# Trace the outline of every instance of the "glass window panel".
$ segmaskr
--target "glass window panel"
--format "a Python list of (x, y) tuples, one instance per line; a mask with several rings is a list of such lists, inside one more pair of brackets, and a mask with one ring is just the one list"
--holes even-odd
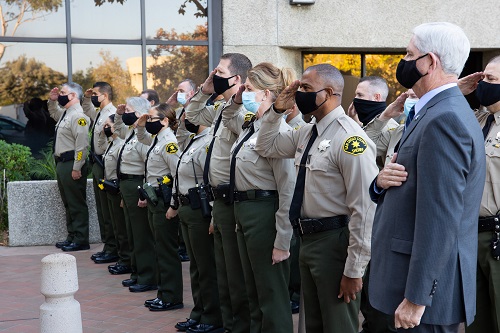
[(344, 75), (350, 75), (360, 77), (361, 75), (361, 54), (304, 54), (304, 70), (308, 67), (317, 64), (326, 63), (330, 64), (334, 66)]
[(123, 5), (117, 2), (111, 3), (106, 2), (100, 6), (95, 6), (94, 1), (90, 0), (84, 1), (71, 1), (71, 21), (72, 37), (83, 38), (114, 39), (139, 39), (141, 34), (140, 19), (140, 1), (125, 1)]
[(53, 87), (58, 85), (67, 81), (67, 69), (66, 44), (26, 43), (8, 43), (6, 51), (0, 62), (0, 105), (7, 105), (15, 103), (22, 103), (27, 100), (36, 97), (44, 99), (48, 98), (48, 93)]
[[(8, 5), (5, 1), (1, 1), (0, 5), (4, 19), (8, 20), (12, 14), (12, 19), (7, 24), (7, 28), (4, 35), (0, 33), (1, 36), (32, 37), (57, 37), (62, 38), (66, 36), (64, 0), (57, 0), (53, 6), (43, 6), (33, 13), (33, 7), (28, 1), (26, 9), (23, 13), (22, 10), (21, 1), (15, 1), (12, 5)], [(19, 18), (21, 18), (21, 23), (17, 23)]]
[(173, 46), (160, 45), (148, 47), (147, 70), (147, 84), (148, 88), (154, 89), (159, 93), (161, 102), (167, 100), (175, 91), (179, 83), (185, 79), (192, 79), (197, 85), (201, 85), (208, 75), (208, 47), (204, 46)]
[(366, 64), (366, 76), (379, 76), (385, 79), (389, 87), (389, 94), (387, 100), (388, 104), (392, 102), (403, 92), (407, 91), (407, 89), (401, 86), (398, 82), (396, 78), (396, 70), (399, 62), (402, 57), (404, 57), (404, 54), (367, 54), (365, 58)]
[(132, 96), (136, 96), (142, 89), (142, 79), (138, 80), (132, 80), (137, 76), (142, 76), (141, 53), (140, 46), (132, 45), (90, 45), (74, 44), (72, 49), (73, 53), (73, 81), (77, 82), (82, 85), (84, 90), (91, 88), (96, 81), (104, 81), (109, 83), (113, 88), (115, 95), (113, 102), (116, 105), (124, 103), (126, 98)]
[[(197, 26), (205, 26), (207, 23), (207, 18), (203, 13), (203, 8), (207, 8), (207, 0), (196, 0), (191, 2), (184, 0), (169, 0), (168, 3), (163, 0), (147, 0), (145, 11), (146, 21), (146, 34), (147, 38), (155, 38), (160, 29), (170, 32), (173, 30), (178, 34), (186, 34), (184, 39), (197, 39), (208, 40), (208, 35), (203, 36), (203, 38), (193, 38), (192, 33), (197, 30)], [(184, 10), (184, 16), (178, 12)], [(182, 7), (184, 3), (186, 7)]]

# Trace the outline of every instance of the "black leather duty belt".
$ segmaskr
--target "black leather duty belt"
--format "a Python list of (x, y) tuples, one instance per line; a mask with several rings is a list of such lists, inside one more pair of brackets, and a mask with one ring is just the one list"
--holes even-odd
[(478, 231), (479, 233), (487, 231), (500, 231), (500, 216), (490, 216), (486, 217), (479, 217), (478, 222)]
[(235, 191), (234, 194), (234, 201), (236, 202), (240, 202), (244, 201), (258, 199), (256, 198), (275, 196), (278, 192), (274, 190), (249, 190), (247, 191)]
[(228, 199), (229, 197), (229, 190), (228, 186), (221, 187), (217, 186), (219, 187), (213, 187), (211, 188), (214, 199)]
[(314, 219), (307, 218), (303, 219), (299, 219), (292, 221), (292, 225), (294, 229), (300, 236), (310, 234), (336, 229), (344, 227), (348, 225), (350, 217), (346, 215), (335, 216), (326, 218)]
[(75, 154), (74, 150), (72, 151), (67, 151), (60, 154), (60, 156), (54, 156), (55, 160), (56, 163), (60, 162), (73, 161), (74, 159), (74, 154)]
[(142, 175), (136, 175), (120, 173), (121, 174), (117, 177), (121, 180), (139, 179), (143, 179), (145, 177)]

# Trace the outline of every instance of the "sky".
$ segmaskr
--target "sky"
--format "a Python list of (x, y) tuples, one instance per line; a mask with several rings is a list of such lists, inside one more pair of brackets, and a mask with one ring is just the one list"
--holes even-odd
[[(84, 38), (140, 39), (140, 0), (126, 0), (125, 5), (105, 3), (100, 7), (96, 7), (93, 0), (71, 0), (72, 37)], [(174, 27), (177, 32), (189, 32), (194, 30), (195, 26), (206, 22), (206, 18), (198, 18), (194, 17), (195, 8), (194, 4), (187, 4), (186, 15), (179, 15), (178, 10), (184, 0), (145, 0), (146, 6), (146, 37), (154, 37), (158, 28), (169, 30)], [(34, 57), (54, 69), (67, 75), (66, 58), (66, 44), (27, 43), (9, 43), (6, 52), (0, 64), (10, 60), (17, 59), (22, 53), (29, 57)], [(126, 59), (132, 57), (139, 57), (141, 53), (139, 45), (93, 45), (73, 44), (73, 72), (85, 69), (101, 62), (99, 55), (99, 49), (109, 49), (113, 56), (118, 56), (121, 60), (124, 67)], [(39, 19), (21, 24), (14, 36), (31, 37), (66, 37), (65, 18), (65, 9), (63, 5), (57, 12), (50, 13)], [(12, 23), (8, 28), (6, 36), (10, 36), (12, 32)], [(5, 13), (9, 7), (1, 0), (0, 3), (4, 8)]]

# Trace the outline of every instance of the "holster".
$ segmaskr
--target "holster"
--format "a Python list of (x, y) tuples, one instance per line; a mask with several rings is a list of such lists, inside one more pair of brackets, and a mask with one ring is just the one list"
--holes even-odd
[(120, 193), (119, 181), (117, 179), (111, 180), (109, 180), (101, 179), (101, 183), (103, 186), (105, 191), (111, 194), (115, 195)]
[(170, 205), (170, 203), (172, 196), (172, 188), (167, 185), (160, 183), (159, 186), (159, 191), (163, 200), (164, 204), (164, 205), (167, 209)]
[(187, 197), (189, 198), (189, 202), (190, 206), (193, 210), (199, 209), (201, 207), (199, 191), (199, 187), (195, 187), (188, 189), (188, 193)]

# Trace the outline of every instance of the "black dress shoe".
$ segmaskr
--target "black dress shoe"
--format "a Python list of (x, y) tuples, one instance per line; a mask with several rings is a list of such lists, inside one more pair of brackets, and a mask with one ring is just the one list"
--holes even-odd
[(189, 256), (185, 253), (180, 253), (178, 254), (181, 261), (182, 262), (186, 262), (190, 261), (190, 260)]
[(204, 324), (200, 323), (199, 325), (193, 326), (188, 329), (187, 330), (188, 333), (223, 333), (224, 329), (222, 327), (208, 324)]
[(198, 322), (195, 320), (187, 318), (187, 320), (183, 322), (178, 322), (175, 326), (176, 329), (180, 331), (186, 331), (191, 327), (198, 325)]
[(296, 301), (292, 301), (294, 300), (290, 301), (292, 314), (294, 314), (299, 313), (300, 305), (300, 303)]
[(149, 310), (152, 311), (165, 311), (184, 308), (184, 306), (182, 302), (163, 302), (160, 298), (159, 302), (153, 303), (150, 305)]
[(129, 291), (132, 292), (143, 292), (152, 290), (156, 290), (158, 289), (157, 285), (147, 285), (136, 284), (129, 286)]
[(111, 267), (108, 267), (108, 271), (113, 275), (118, 275), (125, 274), (133, 272), (132, 271), (131, 267), (125, 265), (117, 264)]
[(96, 258), (101, 256), (105, 254), (105, 251), (100, 251), (98, 252), (97, 252), (91, 255), (91, 260), (95, 260)]
[(161, 299), (157, 297), (156, 298), (147, 300), (144, 302), (144, 306), (149, 308), (151, 305), (156, 303), (161, 302)]
[(70, 244), (62, 247), (62, 250), (66, 252), (78, 251), (82, 250), (86, 250), (90, 249), (90, 248), (89, 244), (84, 244), (72, 243)]
[(68, 240), (64, 241), (58, 242), (54, 245), (58, 248), (61, 248), (65, 246), (67, 246), (71, 244), (71, 241), (67, 241)]
[(118, 256), (113, 254), (107, 253), (104, 254), (104, 255), (97, 257), (93, 261), (97, 264), (107, 263), (116, 262), (119, 258)]
[(126, 279), (122, 281), (122, 285), (125, 287), (129, 287), (133, 285), (136, 285), (137, 284), (137, 280), (135, 279)]

